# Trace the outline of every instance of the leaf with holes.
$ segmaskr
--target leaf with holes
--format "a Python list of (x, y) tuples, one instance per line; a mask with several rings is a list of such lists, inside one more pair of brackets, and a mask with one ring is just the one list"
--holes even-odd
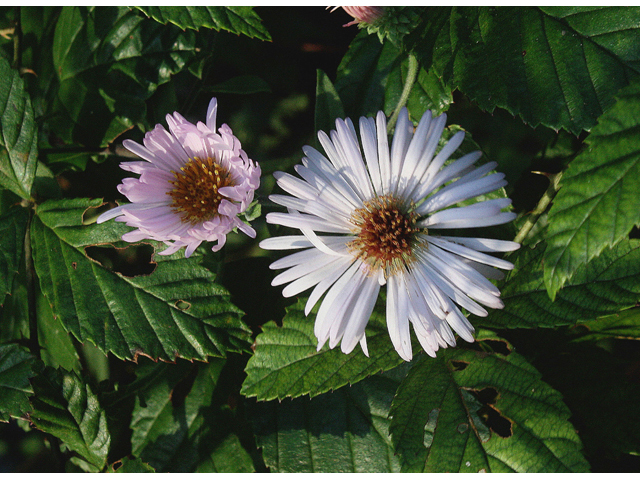
[(255, 396), (259, 400), (283, 399), (288, 396), (293, 398), (303, 395), (315, 396), (358, 381), (370, 375), (393, 368), (403, 362), (395, 350), (384, 327), (380, 327), (380, 322), (384, 322), (384, 314), (374, 310), (370, 324), (373, 328), (367, 329), (367, 343), (370, 356), (366, 357), (359, 347), (347, 356), (338, 349), (329, 349), (327, 345), (317, 352), (317, 340), (314, 334), (314, 313), (308, 319), (304, 314), (304, 301), (300, 299), (296, 305), (290, 306), (280, 328), (273, 321), (263, 325), (263, 331), (256, 339), (255, 353), (249, 360), (246, 369), (247, 377), (243, 384), (241, 393), (250, 397)]
[(640, 74), (640, 51), (637, 47), (640, 36), (640, 9), (636, 7), (572, 7), (433, 7), (425, 9), (420, 22), (407, 41), (408, 48), (413, 49), (425, 65), (433, 64), (449, 84), (459, 88), (483, 109), (491, 111), (496, 107), (504, 108), (534, 127), (541, 124), (556, 129), (563, 128), (575, 134), (593, 127), (598, 117), (613, 104), (615, 93)]
[(250, 37), (270, 41), (271, 37), (252, 7), (242, 6), (143, 6), (138, 8), (148, 16), (163, 24), (172, 23), (183, 29), (188, 29), (198, 30), (203, 27), (218, 30), (225, 30), (235, 34), (243, 34)]
[(30, 410), (29, 397), (33, 392), (29, 379), (37, 374), (33, 370), (36, 359), (32, 355), (22, 348), (14, 344), (0, 345), (0, 421), (8, 422), (11, 416), (16, 417), (22, 416)]
[(588, 148), (571, 162), (562, 179), (563, 186), (554, 200), (548, 219), (547, 249), (544, 256), (545, 282), (550, 295), (553, 299), (561, 287), (573, 276), (577, 269), (601, 253), (606, 247), (610, 247), (626, 237), (635, 225), (640, 225), (640, 191), (637, 187), (637, 180), (640, 176), (640, 145), (637, 138), (640, 133), (640, 80), (619, 93), (617, 103), (601, 117), (598, 124), (587, 139)]
[(80, 456), (73, 461), (86, 471), (97, 472), (105, 467), (111, 439), (107, 426), (106, 414), (91, 387), (75, 374), (47, 368), (44, 373), (33, 380), (34, 396), (32, 400), (33, 410), (29, 417), (35, 427), (58, 438), (71, 450)]
[(473, 324), (495, 328), (527, 328), (550, 327), (575, 324), (579, 320), (592, 320), (605, 315), (613, 314), (634, 306), (640, 299), (640, 240), (625, 240), (578, 269), (569, 284), (559, 291), (554, 302), (550, 300), (545, 287), (543, 275), (545, 243), (539, 243), (534, 249), (523, 247), (508, 258), (516, 266), (506, 277), (501, 287), (502, 298), (505, 305), (504, 309), (492, 311), (487, 318), (474, 317)]
[(201, 265), (201, 257), (196, 254), (184, 259), (184, 251), (170, 256), (156, 255), (148, 266), (154, 273), (130, 276), (107, 269), (87, 254), (95, 249), (113, 250), (111, 244), (121, 245), (120, 236), (130, 229), (117, 221), (98, 225), (83, 225), (83, 214), (88, 210), (101, 204), (100, 200), (75, 199), (69, 200), (49, 201), (39, 205), (32, 223), (32, 237), (34, 260), (42, 291), (48, 299), (54, 314), (61, 319), (66, 329), (82, 342), (91, 341), (105, 353), (111, 352), (120, 358), (130, 359), (140, 355), (172, 361), (177, 357), (192, 359), (204, 359), (208, 356), (225, 357), (228, 351), (239, 352), (249, 347), (250, 331), (241, 320), (241, 312), (230, 302), (228, 292), (214, 281), (215, 275)]
[(388, 414), (391, 401), (402, 376), (406, 373), (405, 365), (386, 373), (379, 374), (350, 386), (311, 399), (303, 398), (254, 404), (251, 411), (258, 446), (262, 449), (264, 461), (271, 471), (280, 473), (289, 472), (400, 472), (400, 463), (398, 457), (394, 455), (389, 434)]
[(8, 62), (5, 58), (0, 57), (0, 186), (8, 189), (25, 199), (29, 199), (35, 175), (37, 162), (37, 127), (31, 101), (18, 71), (11, 68)]
[[(395, 447), (403, 459), (403, 471), (424, 472), (553, 472), (587, 471), (589, 467), (581, 452), (581, 443), (573, 427), (568, 420), (570, 412), (562, 401), (562, 396), (540, 380), (541, 375), (503, 340), (487, 332), (479, 332), (476, 347), (488, 347), (489, 352), (462, 348), (444, 350), (435, 358), (425, 357), (413, 367), (398, 389), (390, 413), (392, 419), (390, 429)], [(493, 344), (502, 353), (490, 353)]]
[(11, 293), (14, 278), (18, 271), (24, 248), (24, 239), (26, 231), (29, 214), (28, 210), (24, 208), (13, 208), (0, 217), (0, 306), (4, 304), (4, 300), (6, 295)]

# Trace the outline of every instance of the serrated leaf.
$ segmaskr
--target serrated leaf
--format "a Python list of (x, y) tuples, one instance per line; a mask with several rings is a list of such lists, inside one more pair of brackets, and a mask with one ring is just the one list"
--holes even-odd
[(29, 211), (24, 208), (12, 208), (0, 217), (0, 306), (4, 304), (4, 300), (6, 295), (11, 293), (14, 278), (18, 271), (20, 262), (23, 256), (24, 244), (24, 239), (29, 215)]
[(612, 314), (633, 306), (640, 300), (640, 240), (629, 240), (621, 242), (611, 249), (606, 250), (588, 264), (579, 268), (569, 284), (559, 291), (555, 301), (550, 300), (544, 284), (543, 269), (545, 243), (540, 243), (533, 249), (523, 247), (508, 258), (515, 264), (514, 270), (507, 275), (501, 287), (502, 298), (505, 305), (504, 310), (494, 310), (485, 318), (474, 317), (473, 323), (495, 328), (526, 328), (549, 327), (574, 324), (577, 320), (591, 320), (604, 315)]
[(24, 83), (17, 71), (11, 68), (8, 62), (5, 58), (0, 57), (0, 186), (9, 189), (24, 199), (29, 199), (37, 165), (37, 127), (30, 98), (24, 87)]
[(154, 256), (155, 269), (151, 275), (126, 276), (112, 271), (87, 256), (86, 249), (93, 246), (120, 242), (120, 236), (130, 229), (117, 222), (83, 225), (83, 214), (91, 207), (100, 206), (101, 200), (76, 199), (45, 202), (38, 207), (32, 225), (32, 236), (34, 260), (42, 291), (49, 300), (54, 313), (61, 319), (66, 329), (82, 342), (90, 341), (106, 353), (111, 352), (120, 358), (129, 359), (142, 355), (173, 361), (176, 357), (203, 360), (209, 355), (223, 357), (230, 351), (239, 352), (248, 347), (250, 331), (240, 318), (241, 313), (230, 301), (228, 292), (214, 281), (215, 275), (200, 265), (201, 257), (196, 254), (187, 259), (182, 251), (170, 256)]
[(158, 86), (167, 82), (195, 57), (195, 32), (189, 31), (185, 32), (171, 25), (164, 26), (146, 19), (125, 7), (100, 7), (66, 6), (62, 10), (56, 26), (53, 45), (53, 58), (56, 74), (60, 83), (55, 97), (49, 106), (49, 113), (58, 119), (50, 124), (55, 132), (68, 143), (96, 146), (105, 146), (122, 133), (144, 118), (146, 111), (145, 101), (154, 93)]
[[(338, 69), (335, 87), (343, 101), (346, 115), (354, 119), (362, 115), (374, 115), (383, 108), (388, 116), (395, 108), (403, 90), (408, 61), (407, 54), (391, 42), (381, 43), (376, 36), (361, 32), (351, 44)], [(420, 68), (417, 80), (411, 91), (407, 105), (412, 119), (418, 121), (427, 109), (431, 109), (437, 114), (442, 113), (452, 101), (451, 90), (444, 85), (434, 71)]]
[(90, 471), (97, 472), (105, 467), (111, 439), (107, 426), (106, 414), (100, 405), (98, 398), (90, 386), (75, 374), (48, 369), (40, 376), (36, 377), (32, 383), (35, 395), (32, 399), (33, 410), (29, 417), (35, 427), (58, 438), (71, 450), (81, 456), (84, 461), (75, 462)]
[[(552, 472), (587, 471), (589, 467), (581, 453), (581, 443), (573, 427), (568, 420), (570, 412), (563, 402), (560, 394), (540, 380), (541, 375), (517, 353), (509, 351), (507, 355), (457, 348), (445, 350), (434, 359), (426, 356), (412, 368), (400, 386), (390, 411), (392, 418), (390, 429), (395, 446), (404, 459), (403, 471), (449, 472)], [(502, 342), (511, 350), (507, 343), (492, 335), (480, 335), (477, 339)]]
[(28, 379), (36, 375), (33, 369), (34, 363), (36, 359), (32, 355), (22, 348), (14, 344), (0, 345), (0, 421), (8, 422), (11, 417), (20, 417), (30, 410), (29, 397), (33, 392)]
[(261, 449), (266, 465), (274, 472), (284, 473), (289, 472), (399, 472), (399, 458), (394, 456), (388, 431), (388, 413), (394, 393), (405, 370), (401, 366), (398, 373), (379, 374), (348, 387), (310, 399), (301, 398), (255, 404), (252, 413), (258, 445)]
[(480, 108), (491, 111), (496, 107), (504, 108), (534, 127), (541, 124), (556, 129), (563, 128), (576, 134), (595, 125), (597, 117), (613, 104), (614, 94), (640, 73), (640, 52), (636, 47), (640, 34), (640, 9), (633, 7), (434, 7), (425, 9), (421, 22), (407, 42), (408, 47), (416, 52), (426, 65), (434, 64), (445, 78), (476, 102)]
[[(281, 328), (272, 321), (262, 326), (263, 332), (256, 337), (254, 356), (250, 358), (246, 368), (247, 377), (244, 382), (241, 391), (243, 395), (263, 400), (293, 398), (303, 395), (315, 396), (356, 382), (370, 375), (392, 368), (404, 362), (395, 350), (389, 338), (387, 331), (382, 328), (371, 328), (367, 330), (367, 343), (370, 356), (366, 357), (359, 347), (349, 354), (344, 354), (338, 349), (329, 349), (327, 345), (317, 352), (317, 340), (313, 332), (314, 324), (314, 316), (304, 317), (304, 302), (300, 299), (297, 304), (288, 309)], [(374, 311), (371, 322), (384, 322), (384, 314)]]
[(172, 23), (183, 29), (187, 28), (197, 30), (203, 27), (218, 30), (225, 30), (235, 34), (243, 34), (250, 37), (270, 41), (271, 37), (252, 7), (242, 6), (145, 6), (137, 8), (150, 17), (163, 24)]
[(640, 144), (637, 139), (640, 132), (640, 81), (619, 92), (616, 104), (602, 116), (586, 141), (588, 148), (571, 162), (562, 179), (563, 185), (555, 199), (549, 214), (549, 224), (544, 262), (545, 268), (545, 281), (550, 297), (554, 298), (558, 291), (579, 267), (598, 255), (607, 247), (611, 247), (627, 236), (633, 227), (640, 224), (640, 192), (637, 187), (637, 180), (640, 176)]
[(215, 403), (213, 393), (225, 362), (219, 358), (208, 364), (188, 364), (181, 362), (176, 365), (151, 365), (139, 371), (139, 382), (145, 377), (152, 379), (148, 386), (138, 391), (131, 421), (132, 437), (132, 452), (159, 471), (184, 472), (202, 471), (243, 472), (253, 472), (253, 464), (249, 455), (240, 444), (236, 436), (228, 431), (233, 423), (228, 412)]

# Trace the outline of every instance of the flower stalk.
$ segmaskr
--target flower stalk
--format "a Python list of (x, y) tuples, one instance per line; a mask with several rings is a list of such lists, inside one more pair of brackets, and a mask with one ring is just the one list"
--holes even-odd
[(542, 213), (544, 213), (551, 202), (559, 190), (563, 172), (560, 172), (555, 174), (547, 175), (550, 181), (550, 184), (535, 208), (528, 217), (526, 221), (514, 238), (514, 242), (521, 243), (524, 241)]
[(407, 75), (399, 101), (387, 125), (387, 133), (390, 135), (394, 128), (401, 110), (406, 104), (418, 74), (419, 68), (419, 64), (415, 55), (410, 53), (408, 59), (408, 70)]

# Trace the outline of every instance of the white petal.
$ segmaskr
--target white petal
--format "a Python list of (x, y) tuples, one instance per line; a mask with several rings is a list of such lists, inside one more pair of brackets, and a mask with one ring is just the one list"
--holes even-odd
[(359, 292), (354, 305), (352, 307), (351, 317), (344, 332), (341, 343), (341, 348), (344, 353), (350, 353), (364, 335), (365, 328), (372, 313), (379, 293), (380, 287), (376, 278), (372, 276), (365, 275), (362, 286)]
[(386, 307), (387, 327), (394, 347), (400, 356), (406, 361), (410, 361), (412, 356), (409, 327), (409, 315), (408, 295), (404, 283), (399, 275), (393, 275), (388, 279), (387, 286), (387, 303)]

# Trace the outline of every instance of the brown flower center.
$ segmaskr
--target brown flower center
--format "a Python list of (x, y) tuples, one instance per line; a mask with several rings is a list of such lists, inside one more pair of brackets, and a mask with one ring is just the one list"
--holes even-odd
[(194, 225), (213, 218), (218, 212), (218, 206), (224, 197), (219, 192), (220, 188), (233, 185), (230, 176), (229, 171), (220, 165), (212, 158), (200, 159), (195, 157), (187, 162), (179, 171), (172, 171), (174, 178), (171, 182), (174, 188), (166, 193), (172, 197), (171, 209), (180, 214), (183, 221), (188, 222)]
[(356, 238), (350, 242), (349, 247), (359, 257), (368, 263), (374, 271), (382, 267), (389, 274), (388, 268), (395, 269), (411, 263), (414, 259), (413, 250), (418, 244), (426, 246), (426, 243), (420, 240), (418, 233), (426, 233), (426, 229), (420, 229), (415, 226), (417, 216), (413, 213), (403, 211), (394, 197), (387, 195), (374, 198), (365, 203), (363, 207), (355, 210), (352, 214), (351, 221), (356, 227)]

